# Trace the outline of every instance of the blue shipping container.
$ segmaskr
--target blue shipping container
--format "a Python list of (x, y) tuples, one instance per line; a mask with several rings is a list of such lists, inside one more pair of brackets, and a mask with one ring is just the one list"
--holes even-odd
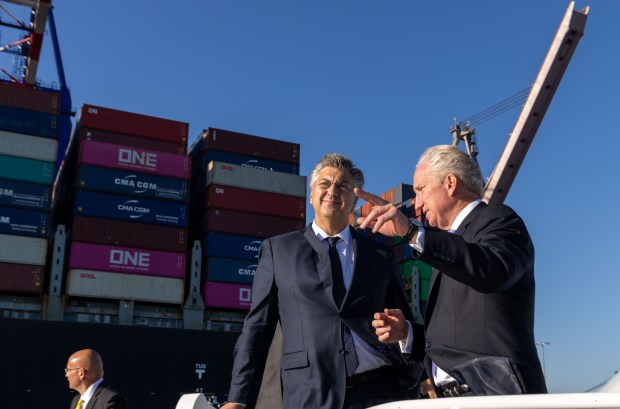
[(210, 232), (204, 236), (202, 241), (204, 254), (208, 257), (222, 257), (258, 261), (258, 251), (263, 238), (215, 233)]
[(47, 113), (22, 109), (4, 105), (0, 105), (0, 129), (13, 132), (53, 138), (56, 138), (58, 134), (58, 116)]
[(229, 152), (208, 150), (199, 156), (199, 158), (193, 162), (192, 172), (194, 178), (206, 172), (209, 162), (216, 161), (234, 164), (258, 169), (289, 173), (299, 175), (299, 165), (297, 164), (278, 161), (251, 156), (242, 155)]
[(75, 198), (74, 209), (74, 214), (77, 215), (89, 216), (136, 222), (178, 227), (186, 228), (188, 224), (188, 206), (185, 204), (163, 201), (140, 199), (124, 196), (106, 194), (83, 190), (78, 190)]
[(0, 206), (22, 207), (26, 208), (45, 209), (50, 209), (52, 187), (49, 185), (37, 184), (5, 179), (0, 179)]
[(208, 257), (206, 261), (206, 274), (207, 280), (212, 281), (235, 283), (251, 284), (253, 281), (257, 266), (257, 261), (213, 257)]
[(48, 231), (49, 215), (47, 211), (38, 211), (6, 207), (0, 207), (0, 233), (14, 235), (40, 237), (44, 238), (48, 236)]
[(79, 170), (77, 182), (79, 188), (120, 194), (158, 199), (171, 200), (187, 202), (189, 190), (189, 186), (188, 182), (180, 179), (172, 178), (114, 169), (88, 165), (82, 165)]

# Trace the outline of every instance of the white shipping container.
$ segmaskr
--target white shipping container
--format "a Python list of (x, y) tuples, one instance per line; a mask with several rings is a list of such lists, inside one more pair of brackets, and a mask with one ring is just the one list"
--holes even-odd
[(45, 161), (50, 162), (55, 162), (58, 148), (58, 141), (51, 138), (34, 136), (25, 134), (22, 134), (0, 130), (0, 154)]
[(281, 194), (300, 197), (306, 197), (306, 176), (302, 176), (289, 173), (272, 171), (268, 170), (254, 168), (216, 161), (211, 161), (208, 166), (205, 187), (211, 184), (215, 184)]
[(45, 265), (47, 253), (47, 239), (13, 235), (0, 234), (0, 262), (14, 263), (18, 264)]
[(154, 302), (179, 304), (183, 302), (184, 280), (176, 278), (160, 277), (77, 269), (73, 269), (68, 272), (66, 284), (66, 295), (75, 296)]

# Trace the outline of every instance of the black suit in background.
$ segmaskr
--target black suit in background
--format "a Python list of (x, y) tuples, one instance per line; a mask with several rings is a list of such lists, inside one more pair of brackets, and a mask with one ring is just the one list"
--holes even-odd
[(437, 269), (431, 279), (426, 317), (426, 336), (427, 370), (430, 370), (430, 359), (460, 383), (466, 383), (476, 395), (493, 394), (547, 393), (545, 381), (537, 354), (533, 332), (535, 287), (534, 272), (534, 248), (525, 225), (519, 216), (506, 205), (488, 206), (481, 202), (467, 216), (454, 234), (431, 228), (425, 229), (424, 250), (419, 259)]
[[(281, 376), (283, 391), (283, 407), (289, 409), (327, 409), (342, 408), (345, 397), (345, 372), (340, 327), (342, 321), (367, 343), (374, 345), (395, 365), (405, 362), (397, 344), (380, 344), (371, 323), (374, 314), (386, 308), (400, 308), (411, 323), (413, 319), (403, 287), (401, 273), (390, 249), (351, 231), (356, 261), (351, 284), (340, 309), (336, 306), (332, 293), (331, 267), (328, 252), (309, 225), (305, 230), (277, 236), (263, 241), (260, 251), (260, 258), (254, 279), (252, 305), (235, 349), (235, 359), (229, 396), (229, 401), (245, 403), (251, 408), (255, 401), (268, 350), (277, 322), (281, 324), (282, 338)], [(424, 341), (422, 329), (414, 324), (414, 352), (422, 353)], [(377, 397), (386, 392), (376, 389)]]
[[(124, 397), (114, 390), (106, 385), (104, 381), (98, 385), (89, 401), (82, 409), (127, 409), (128, 407), (127, 403)], [(70, 409), (74, 409), (80, 399), (80, 395), (78, 394), (72, 400)]]

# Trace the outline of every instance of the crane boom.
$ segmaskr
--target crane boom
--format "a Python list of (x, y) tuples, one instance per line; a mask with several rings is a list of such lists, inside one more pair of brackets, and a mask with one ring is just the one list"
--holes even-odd
[(545, 59), (504, 150), (486, 185), (483, 200), (488, 203), (502, 203), (505, 199), (535, 135), (540, 125), (580, 39), (583, 35), (589, 8), (587, 7), (580, 11), (574, 11), (574, 1), (571, 1)]

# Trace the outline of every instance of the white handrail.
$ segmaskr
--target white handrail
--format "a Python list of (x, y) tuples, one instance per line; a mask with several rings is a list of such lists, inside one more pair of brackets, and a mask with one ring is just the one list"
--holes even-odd
[(371, 409), (489, 409), (493, 408), (512, 409), (575, 409), (598, 408), (620, 408), (620, 393), (564, 393), (560, 394), (516, 395), (490, 396), (480, 396), (402, 401), (375, 406)]

